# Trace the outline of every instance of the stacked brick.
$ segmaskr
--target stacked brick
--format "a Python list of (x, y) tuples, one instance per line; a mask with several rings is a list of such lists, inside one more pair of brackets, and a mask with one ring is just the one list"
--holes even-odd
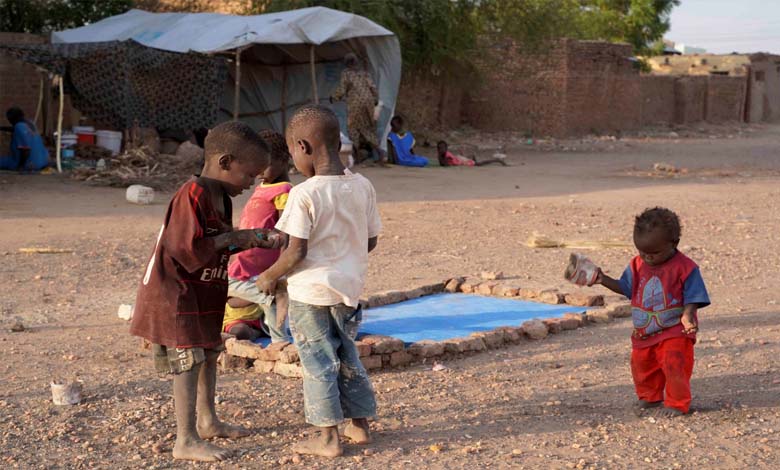
[[(363, 336), (356, 342), (361, 360), (365, 368), (370, 371), (385, 368), (394, 368), (431, 361), (442, 358), (500, 348), (530, 340), (541, 340), (550, 335), (576, 329), (590, 324), (610, 322), (614, 319), (631, 316), (630, 305), (623, 303), (605, 305), (604, 296), (579, 293), (564, 293), (554, 289), (541, 290), (522, 288), (507, 281), (459, 277), (444, 282), (426, 285), (406, 291), (387, 291), (373, 295), (362, 301), (364, 308), (373, 308), (440, 293), (476, 293), (482, 295), (516, 298), (554, 304), (572, 305), (572, 311), (558, 318), (528, 320), (519, 326), (504, 326), (489, 331), (477, 332), (465, 337), (453, 338), (442, 341), (423, 340), (407, 345), (400, 339), (387, 336), (375, 335)], [(224, 367), (253, 367), (256, 372), (273, 373), (288, 377), (303, 377), (296, 346), (288, 343), (274, 343), (265, 348), (252, 342), (228, 338), (225, 343), (226, 351), (221, 361)], [(577, 307), (590, 307), (587, 311)]]

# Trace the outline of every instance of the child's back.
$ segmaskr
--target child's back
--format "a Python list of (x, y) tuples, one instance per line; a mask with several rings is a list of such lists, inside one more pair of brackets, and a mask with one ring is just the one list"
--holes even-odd
[(367, 254), (375, 247), (381, 225), (377, 209), (375, 192), (368, 180), (345, 169), (339, 158), (339, 123), (333, 112), (320, 106), (309, 106), (301, 109), (291, 119), (286, 133), (288, 145), (298, 170), (309, 180), (293, 188), (277, 228), (289, 235), (289, 245), (277, 262), (257, 279), (258, 287), (266, 293), (273, 292), (278, 279), (288, 274), (289, 310), (290, 325), (303, 368), (304, 405), (306, 421), (320, 429), (319, 437), (295, 444), (293, 450), (298, 453), (335, 457), (343, 453), (337, 427), (345, 418), (351, 420), (343, 434), (356, 443), (368, 443), (370, 439), (368, 420), (376, 414), (376, 403), (373, 390), (353, 339), (362, 316), (358, 305), (367, 269)]
[(363, 289), (368, 260), (368, 239), (377, 236), (380, 229), (379, 215), (376, 206), (375, 190), (369, 181), (362, 176), (346, 170), (342, 176), (314, 176), (292, 190), (287, 209), (279, 221), (278, 228), (291, 236), (308, 240), (308, 252), (306, 258), (288, 276), (288, 289), (291, 299), (315, 305), (334, 305), (340, 303), (356, 307)]

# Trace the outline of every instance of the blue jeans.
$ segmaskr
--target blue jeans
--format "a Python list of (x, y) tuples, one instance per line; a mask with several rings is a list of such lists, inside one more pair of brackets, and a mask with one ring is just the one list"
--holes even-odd
[(376, 413), (376, 402), (374, 392), (365, 369), (360, 361), (353, 335), (361, 319), (361, 312), (342, 304), (331, 306), (315, 306), (291, 300), (289, 304), (289, 314), (290, 326), (303, 369), (304, 405), (306, 422), (319, 427), (336, 426), (345, 419), (366, 418), (374, 417)]
[(264, 319), (263, 323), (265, 327), (264, 332), (271, 337), (272, 342), (279, 342), (284, 341), (292, 343), (292, 339), (287, 332), (287, 325), (281, 328), (277, 327), (276, 304), (273, 298), (259, 291), (256, 285), (253, 281), (246, 281), (230, 278), (228, 286), (228, 297), (235, 297), (258, 304), (261, 308), (264, 314)]

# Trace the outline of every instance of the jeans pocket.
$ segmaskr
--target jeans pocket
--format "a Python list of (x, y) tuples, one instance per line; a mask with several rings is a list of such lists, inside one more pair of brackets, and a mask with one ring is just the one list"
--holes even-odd
[(351, 316), (346, 319), (344, 325), (345, 331), (349, 337), (353, 340), (355, 340), (358, 334), (359, 327), (362, 322), (362, 306), (359, 305), (352, 314)]

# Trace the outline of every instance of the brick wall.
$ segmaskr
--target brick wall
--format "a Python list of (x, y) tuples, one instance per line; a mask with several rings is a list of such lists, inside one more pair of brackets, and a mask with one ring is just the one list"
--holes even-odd
[(464, 90), (463, 82), (452, 79), (448, 79), (425, 72), (404, 72), (396, 105), (396, 113), (401, 115), (405, 118), (410, 129), (432, 129), (457, 127), (461, 125), (461, 118)]
[(705, 120), (706, 113), (707, 93), (707, 76), (684, 76), (682, 77), (677, 77), (675, 84), (675, 122), (680, 124), (698, 122)]
[(735, 121), (742, 121), (744, 114), (744, 109), (746, 94), (746, 78), (715, 75), (708, 76), (707, 93), (706, 118), (707, 122), (717, 123)]
[[(36, 68), (4, 54), (0, 54), (0, 111), (2, 111), (2, 121), (5, 122), (5, 110), (12, 106), (18, 106), (24, 111), (26, 116), (34, 118), (39, 98), (40, 74)], [(0, 44), (40, 44), (46, 42), (44, 37), (36, 35), (15, 33), (8, 33), (0, 32)]]
[(640, 106), (641, 126), (667, 125), (675, 121), (675, 86), (676, 78), (669, 76), (644, 75), (640, 77)]
[(479, 62), (478, 66), (482, 75), (467, 91), (463, 108), (463, 122), (475, 128), (487, 131), (514, 131), (537, 135), (558, 135), (565, 132), (566, 49), (557, 45), (537, 51), (529, 51), (509, 42), (494, 44)]
[(631, 46), (624, 44), (611, 44), (593, 41), (578, 41), (566, 40), (563, 46), (566, 52), (565, 129), (564, 134), (570, 135), (611, 132), (636, 128), (640, 126), (640, 79), (638, 71), (630, 60), (633, 54)]

